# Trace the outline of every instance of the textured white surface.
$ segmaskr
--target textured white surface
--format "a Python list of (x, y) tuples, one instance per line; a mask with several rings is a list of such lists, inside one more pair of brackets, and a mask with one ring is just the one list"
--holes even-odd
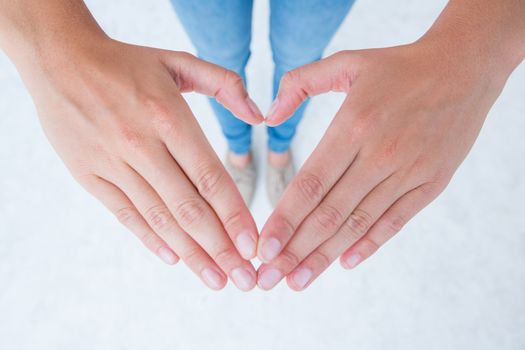
[[(183, 265), (168, 268), (147, 252), (112, 216), (73, 181), (41, 133), (32, 103), (8, 58), (0, 54), (0, 349), (178, 349), (450, 349), (525, 349), (525, 217), (524, 213), (525, 177), (525, 64), (516, 71), (494, 107), (476, 145), (444, 194), (423, 212), (377, 255), (351, 273), (334, 264), (308, 291), (299, 294), (288, 290), (284, 283), (268, 294), (257, 290), (246, 295), (230, 286), (220, 293), (208, 291)], [(327, 51), (392, 45), (416, 39), (432, 22), (446, 1), (359, 1)], [(182, 50), (192, 49), (167, 0), (90, 0), (88, 4), (105, 29), (116, 38), (145, 45)], [(271, 64), (267, 38), (267, 1), (256, 1), (253, 54), (249, 69), (250, 91), (263, 109), (269, 107)], [(294, 145), (298, 160), (303, 162), (322, 135), (342, 97), (333, 94), (313, 99)], [(215, 148), (222, 154), (226, 145), (203, 96), (186, 96)], [(261, 181), (252, 210), (260, 228), (270, 212)], [(257, 155), (260, 165), (264, 157), (265, 130), (258, 128), (256, 134)]]

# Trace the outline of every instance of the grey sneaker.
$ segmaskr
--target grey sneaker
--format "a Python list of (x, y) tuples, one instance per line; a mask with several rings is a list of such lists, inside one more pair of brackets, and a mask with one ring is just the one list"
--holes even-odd
[(266, 178), (266, 185), (268, 197), (271, 204), (274, 208), (288, 185), (291, 181), (295, 175), (296, 171), (293, 160), (292, 154), (290, 152), (290, 160), (289, 164), (282, 168), (272, 166), (269, 162), (268, 164)]
[(256, 176), (257, 178), (256, 170), (253, 159), (253, 156), (250, 163), (246, 167), (242, 168), (235, 167), (231, 163), (227, 154), (225, 158), (225, 167), (235, 183), (239, 191), (247, 206), (249, 206), (252, 202), (256, 186)]

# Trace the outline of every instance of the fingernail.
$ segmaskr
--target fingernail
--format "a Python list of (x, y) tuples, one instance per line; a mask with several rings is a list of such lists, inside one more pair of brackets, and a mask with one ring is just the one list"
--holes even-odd
[(158, 251), (158, 254), (162, 261), (163, 260), (166, 264), (170, 265), (173, 265), (178, 262), (178, 259), (172, 251), (165, 247), (161, 247)]
[(281, 248), (281, 244), (280, 241), (275, 238), (270, 238), (264, 242), (262, 246), (262, 256), (265, 261), (268, 262), (272, 260), (276, 257), (277, 257), (279, 253)]
[(269, 122), (273, 121), (275, 112), (277, 111), (279, 100), (280, 99), (276, 98), (271, 105), (266, 118), (266, 121)]
[(247, 232), (241, 232), (236, 238), (236, 245), (239, 251), (243, 258), (247, 259), (251, 259), (255, 254), (256, 246), (255, 241), (253, 240), (251, 235)]
[(244, 291), (248, 291), (252, 289), (255, 285), (255, 281), (253, 276), (252, 275), (247, 269), (241, 268), (235, 268), (235, 269), (231, 271), (231, 278), (235, 284), (238, 288)]
[(357, 253), (353, 253), (345, 260), (346, 268), (351, 269), (355, 267), (360, 263), (362, 259), (361, 255)]
[(282, 279), (282, 275), (280, 271), (274, 268), (268, 268), (264, 270), (263, 270), (260, 275), (258, 279), (258, 286), (264, 290), (268, 290), (272, 288)]
[(221, 275), (213, 269), (211, 268), (204, 268), (201, 273), (202, 277), (207, 285), (211, 288), (215, 290), (218, 290), (222, 288), (223, 284)]
[(253, 100), (249, 97), (248, 98), (247, 96), (246, 101), (250, 109), (254, 114), (257, 117), (262, 117), (262, 113), (258, 107)]
[(307, 284), (310, 280), (313, 274), (312, 270), (308, 268), (300, 268), (293, 274), (292, 279), (298, 288), (303, 289)]

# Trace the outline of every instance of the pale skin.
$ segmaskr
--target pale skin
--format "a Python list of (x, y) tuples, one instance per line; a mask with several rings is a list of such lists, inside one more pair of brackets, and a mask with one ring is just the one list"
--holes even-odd
[(472, 146), (488, 113), (512, 71), (525, 58), (525, 0), (452, 0), (432, 28), (419, 40), (412, 44), (382, 49), (340, 52), (323, 60), (291, 71), (283, 78), (275, 105), (267, 120), (268, 125), (276, 125), (285, 120), (306, 97), (330, 91), (343, 91), (347, 96), (320, 143), (290, 185), (262, 230), (258, 247), (258, 256), (265, 262), (258, 270), (258, 285), (265, 290), (270, 289), (286, 276), (289, 287), (297, 291), (306, 289), (338, 256), (343, 267), (352, 268), (368, 258), (400, 230), (412, 217), (440, 194)]
[[(15, 64), (33, 98), (47, 136), (78, 182), (110, 209), (153, 252), (170, 265), (180, 258), (212, 289), (221, 289), (229, 278), (242, 290), (251, 290), (257, 282), (262, 289), (272, 289), (284, 276), (292, 290), (304, 290), (339, 256), (344, 267), (352, 268), (370, 256), (443, 190), (473, 144), (487, 114), (514, 68), (525, 58), (525, 0), (452, 0), (431, 29), (420, 40), (408, 45), (382, 49), (340, 52), (316, 63), (292, 71), (283, 78), (277, 100), (265, 121), (272, 126), (285, 121), (305, 98), (332, 90), (348, 94), (324, 137), (295, 178), (263, 228), (259, 239), (254, 221), (231, 180), (205, 138), (180, 92), (194, 91), (215, 97), (238, 117), (254, 125), (263, 121), (263, 117), (250, 99), (238, 75), (184, 53), (135, 46), (112, 40), (101, 31), (82, 1), (50, 0), (45, 2), (0, 0), (0, 45)], [(271, 163), (286, 165), (288, 154), (269, 155)], [(264, 262), (257, 272), (248, 260), (256, 255)]]
[(174, 264), (181, 258), (211, 289), (222, 289), (229, 276), (241, 290), (251, 290), (256, 284), (256, 271), (248, 260), (255, 256), (257, 228), (236, 187), (207, 141), (181, 94), (185, 91), (194, 91), (215, 97), (240, 118), (252, 124), (262, 123), (263, 117), (248, 95), (239, 76), (232, 72), (200, 60), (187, 53), (167, 51), (130, 45), (112, 40), (101, 31), (82, 1), (57, 0), (41, 2), (1, 0), (0, 4), (1, 44), (18, 69), (34, 100), (46, 135), (77, 181), (104, 204), (131, 231), (139, 237), (145, 246), (168, 264)]

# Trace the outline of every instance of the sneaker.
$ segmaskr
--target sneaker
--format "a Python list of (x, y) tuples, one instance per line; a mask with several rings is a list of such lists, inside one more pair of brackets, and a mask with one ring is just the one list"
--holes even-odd
[(267, 194), (270, 202), (273, 208), (274, 208), (288, 185), (291, 181), (295, 175), (296, 171), (293, 160), (292, 154), (290, 152), (290, 162), (284, 167), (275, 167), (268, 162), (266, 177), (266, 182)]
[(242, 168), (239, 168), (233, 165), (230, 160), (228, 154), (227, 154), (225, 158), (225, 167), (228, 172), (232, 178), (238, 189), (241, 195), (247, 206), (250, 206), (255, 192), (256, 184), (256, 176), (257, 178), (256, 170), (253, 159), (253, 156), (249, 164)]

